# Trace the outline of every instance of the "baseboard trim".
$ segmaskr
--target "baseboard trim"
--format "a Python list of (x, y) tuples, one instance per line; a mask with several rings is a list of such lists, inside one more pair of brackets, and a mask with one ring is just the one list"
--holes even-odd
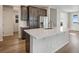
[(0, 41), (3, 41), (3, 38), (0, 38)]

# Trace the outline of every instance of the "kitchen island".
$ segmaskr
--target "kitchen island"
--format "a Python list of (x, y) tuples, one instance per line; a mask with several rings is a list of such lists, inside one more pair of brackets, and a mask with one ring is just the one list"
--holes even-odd
[(68, 31), (60, 31), (55, 28), (56, 29), (48, 29), (40, 28), (36, 28), (38, 29), (35, 29), (23, 30), (30, 35), (30, 53), (50, 53), (55, 52), (66, 45), (69, 41), (69, 35)]

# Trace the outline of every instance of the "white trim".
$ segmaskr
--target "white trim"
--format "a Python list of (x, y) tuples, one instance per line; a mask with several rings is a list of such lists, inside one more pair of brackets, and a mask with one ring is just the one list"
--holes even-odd
[(0, 41), (3, 41), (3, 39), (4, 38), (0, 37)]

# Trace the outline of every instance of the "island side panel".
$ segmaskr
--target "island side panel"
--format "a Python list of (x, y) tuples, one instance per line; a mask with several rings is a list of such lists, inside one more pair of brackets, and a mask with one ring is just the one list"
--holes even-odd
[(35, 53), (50, 53), (55, 52), (59, 49), (61, 48), (69, 42), (68, 33), (64, 32), (60, 32), (62, 33), (59, 33), (55, 35), (47, 37), (40, 39), (35, 39), (35, 38), (31, 36), (30, 39), (30, 52)]
[(30, 53), (33, 53), (33, 45), (34, 41), (33, 43), (34, 37), (32, 36), (30, 36)]

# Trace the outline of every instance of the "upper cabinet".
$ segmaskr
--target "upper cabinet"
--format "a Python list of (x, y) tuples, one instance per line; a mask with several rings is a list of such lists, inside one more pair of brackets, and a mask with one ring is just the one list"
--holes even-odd
[(27, 7), (28, 11), (28, 19), (27, 23), (29, 27), (30, 25), (30, 28), (39, 28), (39, 24), (40, 16), (46, 16), (47, 14), (47, 10), (35, 7), (31, 6), (29, 6)]
[(39, 28), (39, 24), (40, 16), (47, 16), (47, 10), (45, 9), (40, 8), (31, 6), (26, 6), (28, 7), (25, 6), (21, 6), (21, 18), (22, 20), (26, 20), (27, 22), (27, 26), (29, 26), (31, 28)]
[(47, 16), (47, 10), (45, 9), (38, 9), (38, 12), (39, 16)]
[(25, 6), (21, 6), (21, 20), (26, 21), (27, 19), (27, 7)]

